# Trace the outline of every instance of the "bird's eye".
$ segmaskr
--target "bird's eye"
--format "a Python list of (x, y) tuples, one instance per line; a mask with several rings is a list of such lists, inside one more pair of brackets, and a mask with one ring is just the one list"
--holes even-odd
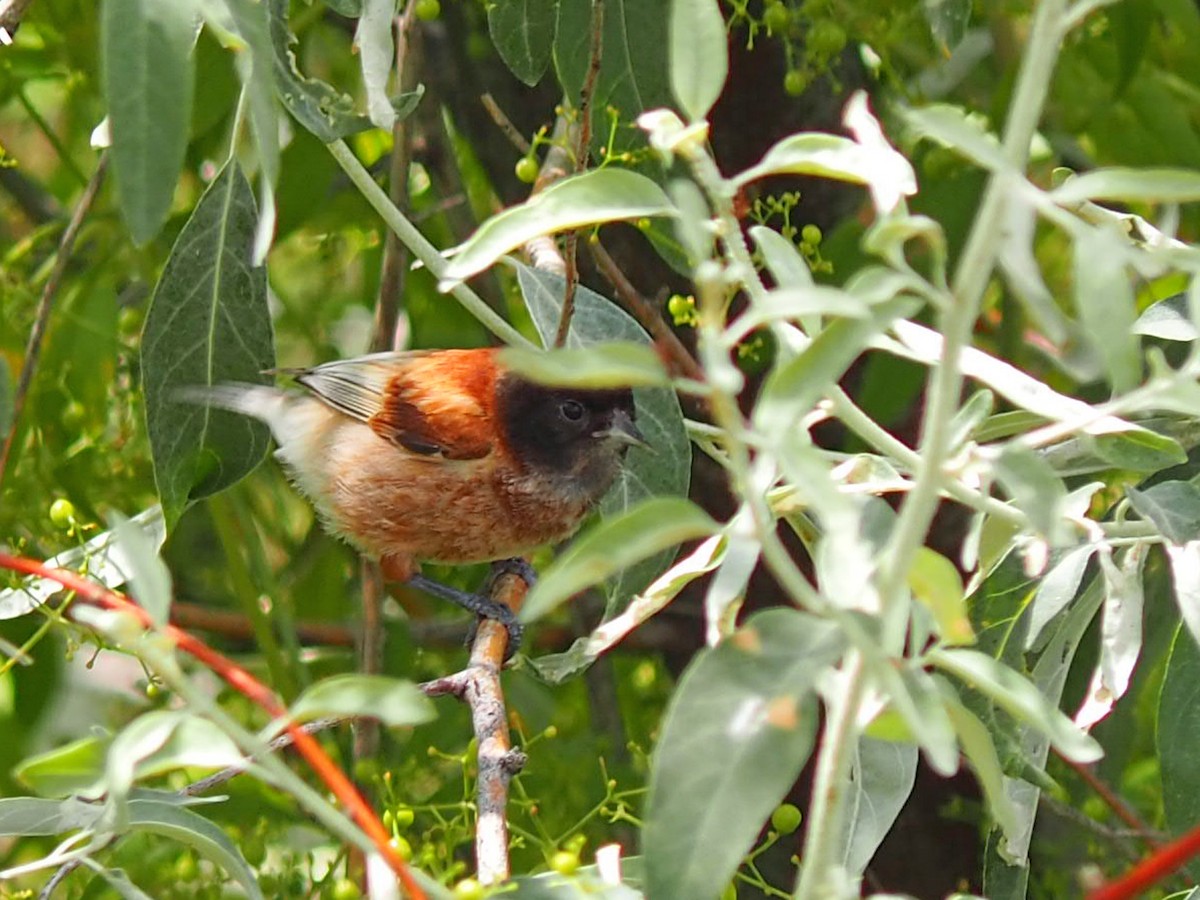
[(560, 412), (563, 417), (570, 421), (578, 421), (583, 417), (584, 411), (584, 407), (578, 402), (574, 400), (566, 400), (560, 406)]

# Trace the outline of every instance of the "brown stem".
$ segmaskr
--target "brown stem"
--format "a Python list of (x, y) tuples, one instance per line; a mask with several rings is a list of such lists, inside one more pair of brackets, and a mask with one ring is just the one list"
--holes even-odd
[(1088, 765), (1062, 757), (1091, 790), (1095, 792), (1122, 822), (1151, 850), (1156, 850), (1162, 845), (1162, 841), (1146, 823), (1105, 783), (1096, 775)]
[(481, 102), (488, 114), (509, 140), (523, 155), (528, 155), (533, 149), (530, 143), (511, 121), (490, 93), (483, 93), (480, 98)]
[[(34, 325), (27, 343), (25, 356), (13, 398), (11, 427), (0, 452), (0, 486), (1, 488), (18, 428), (23, 408), (39, 358), (53, 303), (72, 255), (75, 242), (83, 222), (90, 210), (102, 185), (107, 167), (108, 156), (105, 152), (99, 159), (97, 166), (82, 195), (60, 240), (54, 266), (44, 286), (37, 308)], [(0, 7), (0, 16), (5, 11)]]
[[(33, 0), (0, 0), (0, 27), (10, 39), (16, 32), (27, 9), (31, 4)], [(11, 41), (3, 41), (6, 43)]]

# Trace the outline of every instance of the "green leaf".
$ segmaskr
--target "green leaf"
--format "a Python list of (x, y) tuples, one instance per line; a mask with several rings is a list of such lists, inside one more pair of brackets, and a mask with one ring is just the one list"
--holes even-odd
[(64, 832), (92, 827), (104, 813), (104, 805), (99, 803), (89, 803), (75, 797), (59, 800), (28, 797), (0, 798), (0, 836), (54, 835)]
[(572, 596), (647, 558), (687, 541), (712, 535), (719, 529), (719, 525), (700, 508), (684, 498), (663, 496), (648, 499), (618, 516), (604, 519), (575, 542), (541, 576), (530, 592), (520, 615), (523, 621), (535, 620)]
[(658, 354), (648, 344), (625, 341), (597, 344), (587, 348), (566, 348), (542, 351), (512, 348), (501, 351), (500, 360), (507, 367), (533, 381), (554, 386), (604, 389), (632, 386), (662, 386), (670, 382)]
[(1104, 201), (1176, 203), (1200, 200), (1200, 172), (1185, 169), (1113, 168), (1097, 169), (1069, 178), (1050, 194), (1058, 204), (1069, 206), (1086, 201)]
[(767, 267), (777, 286), (782, 287), (807, 287), (813, 284), (812, 273), (807, 263), (794, 244), (777, 231), (762, 225), (754, 225), (749, 228), (749, 232)]
[(1128, 248), (1125, 239), (1106, 229), (1087, 228), (1074, 235), (1074, 283), (1076, 308), (1085, 332), (1103, 362), (1114, 392), (1121, 393), (1131, 390), (1141, 381), (1142, 363), (1137, 339), (1133, 331), (1136, 318), (1135, 296), (1126, 271)]
[(46, 752), (25, 758), (13, 771), (14, 778), (37, 793), (54, 797), (62, 797), (73, 794), (82, 797), (99, 797), (104, 791), (104, 761), (111, 740), (88, 736)]
[(121, 515), (113, 514), (112, 521), (114, 536), (121, 548), (123, 558), (128, 564), (126, 580), (136, 601), (148, 612), (157, 624), (162, 625), (168, 621), (172, 595), (172, 582), (170, 573), (159, 555), (159, 544), (138, 525)]
[(432, 720), (436, 715), (432, 702), (411, 682), (389, 677), (370, 675), (344, 674), (322, 679), (304, 691), (291, 706), (290, 717), (299, 722), (327, 716), (342, 717), (372, 717), (392, 727), (417, 725)]
[(1165, 547), (1170, 566), (1176, 602), (1184, 623), (1194, 640), (1200, 643), (1200, 541), (1193, 540), (1181, 545), (1171, 544)]
[[(647, 497), (666, 495), (687, 496), (691, 470), (691, 444), (685, 428), (682, 411), (674, 391), (664, 388), (634, 388), (637, 424), (653, 452), (634, 447), (628, 453), (617, 481), (598, 505), (602, 517), (616, 516)], [(567, 347), (588, 347), (607, 342), (650, 342), (649, 336), (633, 318), (608, 299), (580, 285), (576, 290), (575, 311), (566, 343)], [(560, 276), (518, 265), (518, 280), (528, 308), (544, 344), (552, 345), (558, 328), (565, 283)], [(671, 548), (618, 575), (604, 584), (608, 602), (607, 615), (613, 614), (619, 604), (653, 581), (671, 562), (676, 552)]]
[(267, 303), (265, 269), (250, 265), (256, 222), (254, 198), (236, 162), (230, 162), (209, 186), (177, 240), (156, 289), (143, 331), (141, 360), (148, 429), (165, 520), (170, 528), (191, 501), (228, 487), (254, 468), (267, 452), (269, 434), (265, 426), (249, 418), (206, 407), (180, 403), (172, 394), (182, 387), (212, 385), (226, 380), (262, 382), (261, 371), (273, 366), (273, 335)]
[(726, 28), (717, 0), (671, 0), (668, 53), (671, 87), (681, 109), (692, 123), (704, 120), (720, 95), (728, 74), (728, 60)]
[(1089, 561), (1096, 550), (1095, 546), (1085, 545), (1072, 549), (1060, 557), (1049, 569), (1039, 583), (1029, 608), (1027, 633), (1025, 639), (1026, 648), (1034, 647), (1044, 627), (1068, 605), (1077, 593)]
[(269, 27), (274, 59), (274, 71), (279, 98), (292, 116), (323, 143), (331, 143), (350, 134), (370, 128), (370, 120), (356, 113), (352, 99), (319, 79), (306, 77), (299, 72), (291, 46), (294, 41), (288, 26), (288, 0), (261, 0), (268, 4)]
[(98, 875), (125, 900), (154, 900), (150, 896), (135, 885), (129, 878), (126, 872), (122, 869), (100, 868)]
[(1015, 836), (1019, 828), (1016, 809), (1005, 791), (1003, 769), (992, 736), (983, 722), (963, 705), (951, 687), (943, 683), (946, 689), (942, 692), (946, 707), (963, 752), (984, 794), (989, 814), (1002, 831), (1006, 839)]
[(507, 209), (485, 221), (457, 250), (448, 263), (439, 286), (442, 290), (488, 268), (504, 255), (536, 237), (602, 223), (674, 214), (674, 208), (661, 188), (649, 178), (632, 171), (608, 167), (595, 170), (561, 180), (524, 203)]
[(1133, 327), (1134, 333), (1171, 341), (1190, 342), (1197, 339), (1197, 329), (1191, 318), (1187, 294), (1181, 293), (1157, 302), (1146, 308), (1137, 319)]
[(843, 652), (843, 638), (832, 625), (791, 609), (774, 609), (755, 615), (729, 639), (712, 649), (701, 651), (685, 672), (669, 705), (653, 759), (644, 835), (647, 895), (653, 897), (704, 898), (717, 897), (751, 847), (767, 816), (791, 787), (811, 750), (816, 726), (816, 710), (812, 698), (816, 680)]
[(391, 129), (396, 119), (396, 115), (388, 96), (387, 88), (395, 52), (393, 34), (396, 0), (364, 0), (355, 35), (354, 43), (359, 52), (366, 94), (369, 118), (376, 127), (387, 130)]
[(190, 847), (222, 868), (233, 877), (252, 900), (261, 900), (262, 896), (253, 872), (237, 848), (223, 830), (196, 813), (177, 805), (155, 800), (134, 799), (128, 802), (129, 824), (132, 829), (152, 833), (175, 840)]
[(946, 644), (969, 644), (974, 642), (975, 636), (967, 614), (962, 581), (957, 568), (947, 558), (927, 547), (920, 547), (908, 574), (908, 582), (915, 599), (926, 607), (932, 613), (939, 635)]
[(1045, 734), (1053, 745), (1067, 758), (1079, 762), (1091, 762), (1103, 756), (1103, 750), (1094, 739), (1079, 729), (1028, 680), (1017, 672), (988, 655), (975, 650), (955, 649), (934, 649), (927, 654), (928, 661), (934, 666), (954, 675), (971, 687), (981, 692), (1010, 714)]
[[(240, 765), (245, 761), (244, 755), (232, 739), (213, 722), (196, 715), (174, 714), (178, 718), (171, 724), (160, 746), (136, 760), (133, 769), (133, 777), (138, 780), (154, 777), (186, 767), (217, 769)], [(117, 752), (123, 752), (122, 747), (117, 747)]]
[(1187, 462), (1187, 453), (1176, 439), (1148, 430), (1096, 435), (1092, 440), (1099, 457), (1119, 468), (1147, 474)]
[(529, 86), (537, 85), (550, 62), (553, 52), (558, 10), (558, 0), (497, 0), (487, 8), (489, 33), (499, 54), (514, 76)]
[(1033, 451), (1017, 443), (1007, 444), (996, 461), (995, 470), (996, 476), (1017, 507), (1029, 517), (1030, 522), (1039, 533), (1053, 540), (1062, 529), (1062, 515), (1066, 494), (1065, 485), (1050, 466)]
[(1200, 733), (1200, 705), (1197, 701), (1196, 691), (1200, 681), (1200, 652), (1195, 637), (1185, 629), (1178, 628), (1167, 661), (1158, 702), (1156, 731), (1157, 753), (1160, 770), (1163, 808), (1167, 824), (1173, 834), (1182, 834), (1191, 830), (1200, 819), (1200, 755), (1196, 751), (1196, 735)]
[(949, 55), (962, 40), (966, 33), (970, 21), (972, 4), (971, 0), (923, 0), (922, 7), (932, 35), (944, 54)]
[[(591, 104), (593, 135), (592, 150), (596, 153), (607, 144), (610, 130), (608, 109), (614, 110), (622, 123), (632, 123), (643, 111), (671, 105), (666, 56), (663, 50), (668, 44), (669, 0), (604, 0), (602, 51)], [(591, 59), (592, 0), (559, 0), (553, 58), (567, 103), (577, 111)], [(614, 151), (619, 152), (645, 143), (637, 130), (618, 128), (615, 134)]]
[(158, 233), (169, 214), (188, 141), (194, 78), (193, 46), (198, 33), (196, 11), (193, 3), (155, 0), (107, 0), (102, 4), (101, 39), (103, 78), (112, 138), (112, 163), (121, 210), (135, 244), (144, 244)]
[(0, 360), (0, 435), (7, 435), (13, 423), (14, 415), (14, 397), (10, 371), (6, 360)]
[(934, 104), (921, 108), (909, 108), (902, 111), (903, 119), (916, 134), (933, 140), (958, 152), (983, 168), (995, 171), (1013, 171), (1013, 167), (1005, 156), (997, 138), (987, 130), (982, 116), (968, 115), (963, 108), (947, 104)]
[(911, 793), (916, 777), (918, 754), (916, 745), (879, 740), (863, 736), (853, 749), (854, 756), (851, 771), (845, 826), (847, 833), (843, 841), (843, 866), (851, 876), (860, 876), (866, 869), (878, 848), (893, 826)]
[(1151, 486), (1143, 491), (1130, 486), (1125, 489), (1133, 509), (1154, 524), (1163, 536), (1177, 546), (1200, 539), (1200, 487), (1188, 481), (1167, 481)]

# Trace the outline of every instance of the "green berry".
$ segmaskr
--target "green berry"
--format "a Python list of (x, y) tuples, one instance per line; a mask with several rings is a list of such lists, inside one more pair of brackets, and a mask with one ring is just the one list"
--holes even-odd
[(457, 883), (454, 888), (454, 896), (460, 900), (481, 900), (486, 895), (483, 887), (475, 878), (465, 878)]
[(772, 34), (778, 35), (787, 29), (791, 20), (790, 10), (781, 2), (768, 5), (763, 14), (763, 22)]
[(72, 526), (76, 517), (76, 510), (72, 503), (68, 500), (61, 498), (57, 498), (51, 505), (49, 512), (49, 516), (52, 523), (59, 528), (65, 530)]
[(411, 859), (413, 855), (413, 851), (410, 843), (403, 836), (395, 836), (388, 842), (396, 851), (399, 856), (406, 861)]
[(819, 245), (823, 237), (821, 229), (812, 223), (804, 226), (801, 232), (801, 240), (805, 243), (814, 246)]
[(771, 818), (772, 828), (781, 835), (790, 835), (798, 829), (802, 820), (802, 815), (800, 811), (795, 805), (788, 803), (780, 804), (772, 813)]
[(579, 854), (563, 850), (555, 853), (550, 860), (550, 868), (561, 875), (568, 876), (572, 874), (579, 868), (580, 861)]
[(425, 21), (433, 21), (439, 18), (441, 13), (441, 5), (439, 0), (417, 0), (415, 7), (415, 13), (418, 19)]
[(61, 423), (68, 431), (77, 431), (83, 423), (86, 417), (86, 410), (84, 406), (77, 401), (73, 400), (64, 408), (61, 418)]
[(144, 317), (143, 309), (137, 307), (123, 307), (118, 316), (118, 328), (121, 335), (128, 338), (136, 336), (140, 331)]
[(525, 156), (518, 160), (515, 166), (515, 174), (519, 181), (530, 185), (536, 181), (539, 171), (539, 165), (536, 159), (531, 156)]
[(335, 882), (329, 895), (330, 900), (358, 900), (362, 895), (361, 889), (354, 881), (348, 878), (342, 878)]
[(806, 38), (806, 46), (811, 53), (829, 59), (841, 52), (847, 41), (846, 31), (835, 21), (831, 19), (826, 19), (814, 23)]
[(791, 70), (785, 75), (784, 82), (784, 88), (786, 93), (791, 96), (798, 96), (804, 93), (808, 85), (809, 81), (808, 75), (803, 70)]
[(412, 809), (408, 807), (400, 807), (392, 811), (393, 821), (396, 828), (402, 830), (410, 827), (413, 823), (415, 817)]

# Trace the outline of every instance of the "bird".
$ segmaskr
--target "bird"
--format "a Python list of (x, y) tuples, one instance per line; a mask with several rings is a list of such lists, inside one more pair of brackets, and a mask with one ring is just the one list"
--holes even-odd
[(268, 425), (277, 445), (276, 455), (301, 493), (313, 504), (324, 527), (379, 563), (387, 579), (405, 582), (484, 617), (496, 619), (508, 628), (510, 657), (521, 641), (521, 628), (510, 608), (483, 595), (455, 589), (421, 575), (420, 563), (463, 564), (489, 562), (533, 580), (532, 570), (522, 557), (533, 549), (569, 538), (617, 478), (629, 447), (649, 447), (637, 424), (632, 391), (627, 388), (593, 389), (553, 387), (535, 383), (510, 370), (494, 348), (386, 352), (327, 362), (309, 368), (268, 370), (292, 378), (300, 390), (267, 385), (230, 382), (181, 389), (176, 398), (257, 418)]

